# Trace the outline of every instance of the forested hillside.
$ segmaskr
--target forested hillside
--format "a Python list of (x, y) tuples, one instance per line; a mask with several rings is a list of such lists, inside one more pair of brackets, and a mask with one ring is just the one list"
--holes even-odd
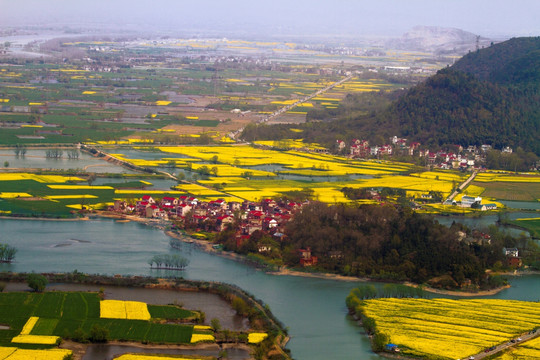
[[(453, 286), (462, 285), (468, 278), (473, 284), (490, 286), (486, 283), (485, 270), (504, 260), (502, 248), (516, 245), (516, 240), (502, 235), (492, 236), (491, 243), (482, 246), (464, 241), (458, 241), (459, 235), (458, 231), (468, 231), (457, 224), (450, 227), (443, 226), (432, 218), (418, 214), (405, 207), (370, 205), (355, 207), (340, 205), (330, 206), (321, 203), (313, 202), (303, 208), (289, 223), (285, 232), (288, 236), (286, 244), (291, 244), (294, 249), (310, 247), (314, 255), (319, 257), (319, 267), (325, 270), (351, 275), (377, 277), (386, 279), (409, 280), (420, 283), (439, 276), (449, 275)], [(297, 259), (288, 259), (287, 265), (298, 263)]]
[(505, 84), (511, 84), (522, 86), (524, 83), (539, 86), (540, 74), (540, 37), (530, 37), (526, 38), (515, 38), (466, 55), (452, 66), (453, 69), (473, 75), (478, 79)]
[[(308, 123), (301, 127), (306, 131), (301, 134), (305, 141), (318, 142), (328, 146), (337, 139), (362, 138), (380, 146), (390, 136), (397, 135), (431, 148), (459, 145), (463, 146), (489, 144), (498, 149), (508, 146), (540, 154), (540, 37), (512, 39), (466, 55), (451, 67), (442, 70), (422, 83), (410, 89), (395, 100), (392, 95), (379, 93), (350, 96), (335, 110), (308, 113)], [(292, 137), (286, 126), (282, 126), (275, 132), (267, 126), (262, 129), (248, 128), (245, 133), (247, 139)]]
[(518, 147), (540, 153), (540, 144), (538, 136), (540, 117), (540, 94), (536, 89), (508, 87), (491, 82), (478, 80), (471, 75), (450, 68), (442, 70), (425, 82), (413, 88), (385, 111), (376, 116), (377, 121), (371, 123), (393, 131), (403, 136), (428, 145), (442, 146), (456, 144), (465, 146), (487, 144), (499, 149), (505, 146)]

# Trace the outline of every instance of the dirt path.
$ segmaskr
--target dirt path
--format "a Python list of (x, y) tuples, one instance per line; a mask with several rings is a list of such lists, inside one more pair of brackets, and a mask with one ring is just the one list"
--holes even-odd
[(458, 190), (454, 191), (443, 203), (450, 202), (454, 199), (457, 194), (461, 191), (472, 181), (473, 181), (476, 176), (478, 172), (478, 171), (475, 170), (467, 180), (458, 187)]

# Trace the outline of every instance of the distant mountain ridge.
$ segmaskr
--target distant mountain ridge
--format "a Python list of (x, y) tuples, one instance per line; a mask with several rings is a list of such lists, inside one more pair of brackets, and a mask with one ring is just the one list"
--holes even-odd
[(447, 28), (431, 26), (416, 26), (406, 33), (400, 38), (391, 40), (387, 42), (387, 46), (398, 49), (407, 50), (425, 51), (439, 53), (447, 53), (451, 52), (463, 54), (470, 50), (475, 50), (477, 45), (477, 38), (480, 46), (488, 46), (491, 40), (481, 37), (477, 37), (477, 35), (457, 28)]

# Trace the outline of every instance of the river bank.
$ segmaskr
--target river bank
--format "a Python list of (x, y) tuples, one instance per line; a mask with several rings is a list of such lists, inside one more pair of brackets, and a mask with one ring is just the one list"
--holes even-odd
[[(159, 353), (159, 350), (164, 350), (169, 353), (172, 351), (179, 353), (188, 352), (192, 354), (204, 351), (206, 353), (210, 352), (218, 354), (216, 353), (233, 349), (237, 351), (239, 350), (248, 354), (251, 352), (251, 348), (247, 345), (243, 344), (224, 344), (221, 346), (217, 344), (201, 344), (187, 345), (145, 344), (134, 342), (110, 341), (105, 344), (100, 346), (105, 346), (108, 348), (114, 348), (125, 349), (131, 352), (140, 351), (140, 353), (146, 353), (150, 352), (155, 353)], [(72, 360), (82, 360), (86, 358), (90, 348), (97, 346), (94, 344), (84, 343), (80, 343), (69, 340), (63, 340), (59, 347), (59, 348), (71, 350), (73, 354)], [(245, 358), (245, 360), (253, 360), (252, 356)]]
[[(164, 234), (170, 237), (196, 246), (201, 250), (207, 253), (240, 262), (247, 263), (246, 257), (237, 253), (224, 251), (213, 248), (213, 244), (208, 241), (182, 234), (166, 229), (168, 222), (163, 220), (146, 218), (133, 215), (128, 215), (112, 213), (104, 211), (97, 211), (88, 217), (69, 219), (39, 218), (16, 218), (8, 216), (0, 216), (0, 218), (7, 219), (41, 220), (56, 221), (87, 221), (93, 218), (102, 218), (113, 219), (117, 222), (128, 222), (132, 221), (163, 230)], [(344, 282), (365, 282), (374, 281), (379, 282), (383, 280), (379, 279), (373, 279), (366, 277), (360, 277), (350, 276), (328, 273), (320, 273), (299, 271), (290, 269), (282, 266), (279, 270), (265, 272), (270, 275), (281, 276), (290, 276), (319, 279), (334, 280)], [(475, 292), (467, 291), (442, 290), (424, 286), (423, 290), (433, 293), (442, 295), (463, 297), (486, 296), (494, 295), (510, 287), (509, 285), (494, 289)], [(529, 271), (525, 272), (501, 273), (497, 275), (515, 276), (540, 274), (540, 272)], [(404, 281), (402, 284), (413, 287), (417, 287), (420, 285)]]
[(20, 216), (22, 217), (16, 216), (9, 216), (1, 215), (0, 219), (7, 219), (26, 220), (30, 220), (51, 221), (66, 221), (70, 222), (77, 221), (86, 221), (91, 220), (87, 217), (69, 218), (64, 218), (42, 217), (28, 217)]
[[(365, 277), (358, 277), (327, 273), (315, 273), (292, 270), (282, 266), (278, 271), (265, 272), (270, 275), (281, 276), (292, 276), (308, 278), (326, 279), (347, 282), (358, 282), (381, 281), (380, 279), (375, 280)], [(182, 241), (196, 244), (203, 251), (220, 256), (238, 261), (243, 261), (245, 257), (235, 253), (222, 251), (214, 249), (208, 241), (190, 237), (189, 240), (183, 235), (170, 231), (165, 231), (166, 235)], [(494, 295), (510, 287), (510, 284), (493, 289), (480, 291), (476, 292), (445, 290), (428, 287), (423, 287), (423, 290), (433, 293), (451, 296), (471, 297), (478, 296), (489, 296)], [(421, 285), (405, 281), (401, 284), (416, 288)], [(516, 275), (513, 273), (505, 273), (504, 275)], [(538, 272), (531, 272), (532, 275)]]

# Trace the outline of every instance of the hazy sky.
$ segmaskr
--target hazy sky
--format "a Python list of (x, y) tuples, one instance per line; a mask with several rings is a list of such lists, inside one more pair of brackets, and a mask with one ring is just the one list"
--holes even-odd
[(225, 37), (228, 33), (301, 35), (324, 34), (352, 36), (371, 35), (384, 35), (399, 36), (414, 26), (423, 25), (460, 28), (483, 36), (507, 36), (540, 35), (540, 0), (334, 0), (190, 0), (29, 0), (0, 0), (0, 26), (27, 24), (53, 25), (68, 24), (72, 26), (90, 24), (116, 24), (134, 29), (177, 30), (203, 33), (210, 30), (222, 32)]

